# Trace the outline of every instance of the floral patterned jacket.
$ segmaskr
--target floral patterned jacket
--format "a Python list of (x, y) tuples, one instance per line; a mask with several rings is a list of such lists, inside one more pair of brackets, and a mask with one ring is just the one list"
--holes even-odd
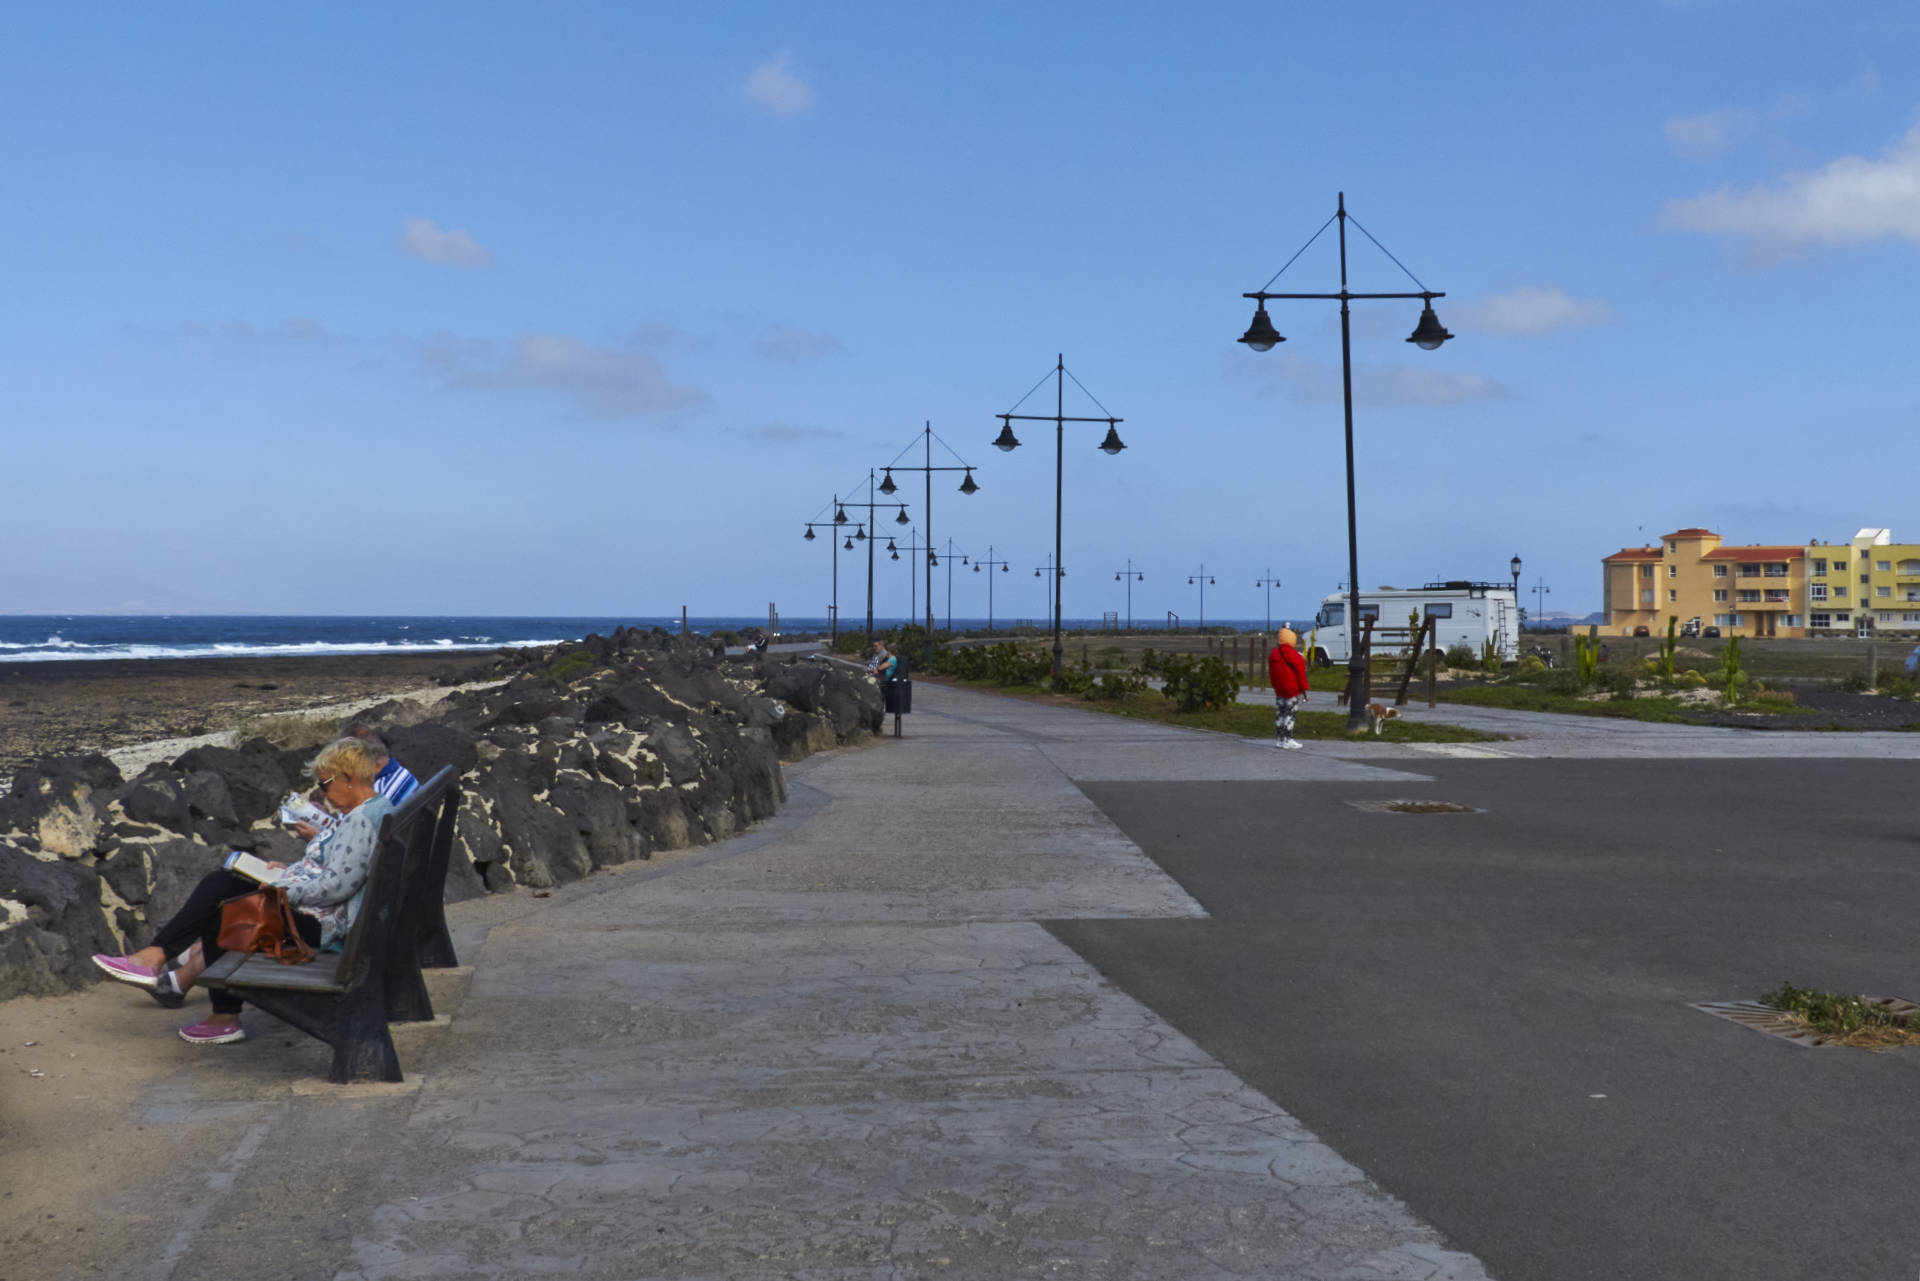
[(304, 858), (284, 869), (274, 883), (286, 889), (290, 904), (321, 922), (321, 947), (332, 947), (347, 933), (358, 913), (378, 842), (381, 822), (393, 807), (385, 796), (375, 795), (320, 832), (308, 845)]

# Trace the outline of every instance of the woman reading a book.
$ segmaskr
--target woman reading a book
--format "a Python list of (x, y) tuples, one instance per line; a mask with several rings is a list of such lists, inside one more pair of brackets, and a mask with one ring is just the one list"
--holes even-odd
[[(375, 788), (378, 767), (364, 742), (346, 737), (326, 747), (311, 765), (320, 793), (344, 817), (320, 830), (308, 844), (304, 858), (293, 864), (265, 863), (269, 883), (285, 889), (301, 935), (311, 947), (332, 947), (350, 929), (373, 863), (381, 821), (393, 806)], [(217, 943), (223, 901), (254, 891), (260, 883), (224, 866), (204, 876), (178, 912), (157, 930), (150, 945), (126, 956), (94, 955), (93, 962), (111, 978), (143, 987), (165, 1008), (178, 1008), (197, 976), (224, 953)], [(211, 991), (212, 1015), (179, 1031), (182, 1038), (193, 1044), (225, 1044), (246, 1039), (240, 1020), (241, 1000), (221, 990)], [(187, 958), (177, 969), (165, 970), (167, 959), (185, 953)]]

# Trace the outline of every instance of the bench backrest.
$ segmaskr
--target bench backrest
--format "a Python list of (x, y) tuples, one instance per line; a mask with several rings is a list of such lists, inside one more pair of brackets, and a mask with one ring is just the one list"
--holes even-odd
[(404, 902), (409, 874), (424, 865), (434, 837), (440, 798), (454, 785), (453, 768), (444, 767), (383, 819), (377, 848), (357, 916), (342, 943), (338, 975), (351, 986), (368, 972), (384, 969), (389, 945)]

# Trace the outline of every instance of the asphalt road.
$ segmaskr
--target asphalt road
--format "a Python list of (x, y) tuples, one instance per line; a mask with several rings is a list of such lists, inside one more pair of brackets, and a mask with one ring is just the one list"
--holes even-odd
[[(1920, 913), (1920, 810), (1911, 763), (1876, 761), (1423, 761), (1434, 783), (1083, 783), (1082, 790), (1212, 914), (1209, 920), (1059, 920), (1048, 929), (1509, 1281), (1920, 1278), (1920, 1047), (1887, 1053), (1796, 1046), (1689, 1008), (1688, 1002), (1751, 999), (1785, 979), (1800, 985), (1920, 999), (1913, 940)], [(1402, 797), (1457, 800), (1483, 813), (1421, 816), (1361, 812), (1348, 802)]]

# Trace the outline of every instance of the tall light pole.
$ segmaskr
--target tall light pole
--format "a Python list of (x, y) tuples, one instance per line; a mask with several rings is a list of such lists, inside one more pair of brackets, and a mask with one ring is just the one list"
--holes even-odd
[[(870, 467), (868, 476), (864, 482), (867, 496), (864, 504), (856, 499), (846, 500), (849, 505), (866, 507), (868, 514), (867, 524), (873, 528), (877, 539), (878, 526), (875, 516), (876, 509), (883, 507), (897, 507), (896, 522), (902, 524), (910, 523), (906, 503), (900, 502), (882, 502), (875, 498), (874, 471)], [(870, 649), (873, 640), (874, 626), (873, 594), (874, 586), (874, 540), (866, 539), (867, 544), (866, 643)]]
[(978, 491), (979, 487), (972, 477), (973, 466), (968, 464), (941, 439), (942, 446), (956, 461), (958, 465), (934, 465), (931, 460), (931, 446), (936, 438), (929, 421), (924, 424), (921, 441), (924, 447), (924, 463), (920, 465), (901, 464), (898, 460), (912, 448), (912, 441), (895, 458), (894, 462), (883, 468), (884, 478), (878, 490), (889, 495), (897, 491), (890, 472), (897, 470), (923, 473), (925, 481), (926, 518), (929, 525), (927, 540), (926, 588), (927, 610), (925, 621), (925, 638), (924, 661), (931, 669), (933, 648), (934, 607), (932, 595), (932, 569), (936, 563), (932, 549), (934, 535), (932, 514), (931, 477), (935, 471), (962, 471), (966, 474), (958, 488), (961, 493), (970, 495)]
[(1199, 629), (1204, 631), (1204, 597), (1205, 587), (1216, 581), (1208, 576), (1203, 563), (1196, 574), (1189, 577), (1189, 585), (1199, 584)]
[(1406, 340), (1425, 350), (1434, 350), (1453, 336), (1441, 325), (1430, 304), (1445, 293), (1428, 289), (1354, 219), (1355, 226), (1421, 288), (1417, 293), (1352, 293), (1347, 288), (1346, 227), (1350, 219), (1341, 192), (1338, 198), (1336, 212), (1267, 283), (1269, 287), (1334, 221), (1339, 223), (1340, 291), (1336, 294), (1270, 293), (1266, 288), (1241, 295), (1256, 300), (1256, 314), (1240, 340), (1251, 350), (1264, 353), (1285, 339), (1274, 329), (1264, 304), (1269, 300), (1337, 300), (1340, 305), (1342, 348), (1343, 399), (1345, 412), (1350, 601), (1348, 634), (1351, 639), (1348, 682), (1348, 732), (1355, 732), (1366, 726), (1365, 662), (1357, 647), (1361, 611), (1357, 548), (1357, 520), (1355, 498), (1350, 303), (1353, 299), (1421, 299), (1424, 307), (1416, 327)]
[[(951, 633), (953, 629), (952, 614), (952, 581), (953, 559), (956, 554), (954, 547), (954, 540), (949, 536), (946, 543), (947, 595), (947, 630)], [(965, 567), (969, 562), (966, 554), (959, 554), (960, 564)]]
[[(1002, 430), (992, 443), (1001, 450), (1010, 452), (1021, 444), (1011, 430), (1011, 421), (1053, 421), (1056, 425), (1056, 495), (1054, 564), (1063, 565), (1062, 538), (1063, 510), (1064, 427), (1067, 422), (1108, 424), (1108, 432), (1098, 448), (1113, 457), (1126, 448), (1116, 433), (1119, 418), (1108, 415), (1101, 404), (1064, 366), (1064, 356), (1057, 355), (1056, 369), (1045, 376), (1007, 412), (997, 415), (1002, 421)], [(1064, 380), (1072, 377), (1078, 388), (1104, 413), (1102, 417), (1074, 417), (1064, 415)], [(1045, 383), (1049, 376), (1056, 380), (1056, 414), (1052, 416), (1013, 413)], [(1063, 671), (1063, 646), (1060, 632), (1062, 571), (1055, 579), (1051, 609), (1053, 618), (1053, 673), (1057, 678)]]
[(1537, 630), (1541, 624), (1544, 607), (1543, 598), (1545, 594), (1550, 594), (1551, 588), (1545, 585), (1543, 577), (1538, 577), (1534, 591), (1536, 595), (1536, 609), (1533, 621)]
[(1049, 594), (1048, 608), (1050, 613), (1049, 624), (1055, 638), (1056, 648), (1056, 660), (1058, 659), (1059, 631), (1058, 616), (1051, 611), (1057, 610), (1060, 597), (1059, 580), (1064, 577), (1064, 567), (1055, 567), (1053, 554), (1048, 554), (1046, 568), (1035, 567), (1034, 574), (1036, 578), (1042, 577), (1044, 573), (1053, 580), (1053, 589)]
[(990, 544), (988, 558), (976, 558), (973, 563), (973, 572), (981, 572), (984, 566), (988, 575), (989, 601), (988, 632), (992, 631), (994, 622), (993, 607), (993, 581), (990, 575), (996, 565), (1002, 573), (1008, 572), (1008, 562), (1002, 559), (994, 559), (994, 547)]
[[(815, 525), (821, 525), (828, 529), (830, 539), (838, 539), (843, 533), (843, 527), (849, 520), (839, 496), (835, 495), (830, 505), (835, 513), (830, 520), (822, 519), (807, 522), (804, 537), (808, 541), (816, 540)], [(837, 576), (838, 557), (842, 548), (830, 543), (832, 558), (832, 595), (829, 613), (831, 639), (837, 642), (838, 607)], [(864, 525), (858, 525), (856, 535), (847, 536), (844, 550), (853, 550), (855, 541), (868, 542)]]
[(1126, 585), (1127, 615), (1127, 631), (1131, 633), (1131, 587), (1135, 581), (1144, 581), (1144, 574), (1136, 569), (1129, 558), (1126, 565), (1125, 569), (1115, 572), (1116, 581), (1125, 581)]
[(1271, 592), (1273, 587), (1281, 585), (1281, 580), (1268, 568), (1263, 576), (1256, 580), (1256, 586), (1263, 586), (1266, 590), (1266, 604), (1265, 621), (1267, 633), (1271, 634), (1273, 630), (1271, 622)]
[[(891, 559), (897, 561), (901, 559), (900, 552), (931, 554), (931, 549), (917, 540), (917, 528), (909, 528), (909, 543), (903, 547), (897, 545), (895, 539), (890, 537), (888, 547)], [(919, 585), (918, 573), (910, 573), (910, 618), (918, 619), (917, 593)], [(914, 566), (910, 560), (908, 569), (913, 570)]]

